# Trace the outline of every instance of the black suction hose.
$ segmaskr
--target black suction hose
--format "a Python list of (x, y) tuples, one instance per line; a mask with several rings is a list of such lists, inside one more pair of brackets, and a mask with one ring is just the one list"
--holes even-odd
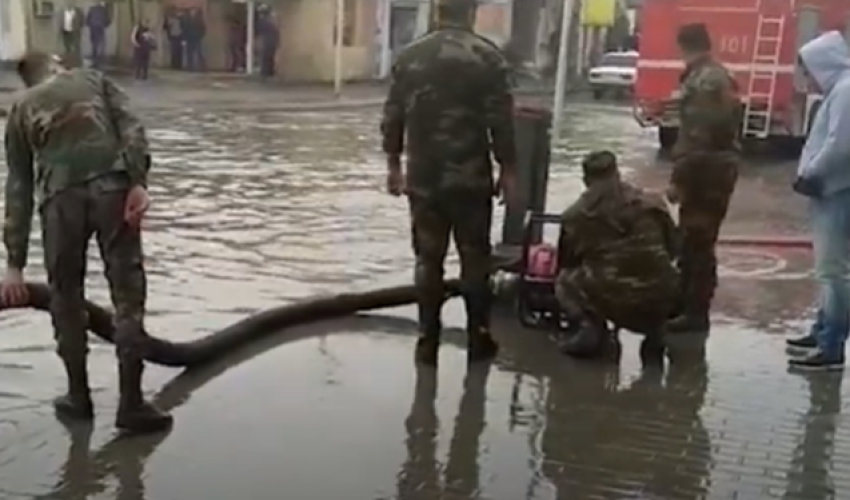
[[(361, 312), (410, 304), (416, 302), (416, 291), (412, 285), (378, 289), (359, 293), (349, 293), (312, 298), (259, 312), (211, 334), (191, 341), (174, 342), (149, 335), (143, 355), (147, 361), (165, 366), (194, 368), (217, 360), (242, 347), (277, 333), (283, 328), (324, 320), (343, 317)], [(88, 329), (93, 333), (107, 342), (114, 343), (113, 315), (107, 309), (87, 301)], [(29, 303), (17, 307), (49, 311), (50, 291), (46, 284), (28, 283)], [(447, 298), (459, 295), (459, 279), (446, 281)], [(0, 305), (0, 311), (10, 308)]]

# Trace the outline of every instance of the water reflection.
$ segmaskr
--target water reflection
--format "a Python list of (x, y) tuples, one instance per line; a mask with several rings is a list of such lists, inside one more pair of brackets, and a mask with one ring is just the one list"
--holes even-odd
[(671, 500), (689, 500), (705, 498), (711, 453), (709, 437), (699, 415), (707, 386), (707, 370), (703, 340), (674, 349), (666, 376), (660, 370), (648, 368), (624, 388), (620, 388), (618, 368), (614, 367), (588, 368), (580, 380), (554, 380), (550, 385), (546, 405), (547, 425), (542, 438), (543, 472), (556, 487), (558, 498), (598, 498), (602, 499), (645, 498)]
[(844, 373), (808, 373), (800, 375), (805, 377), (809, 392), (809, 406), (802, 418), (803, 435), (795, 449), (787, 477), (788, 484), (783, 500), (830, 500), (836, 498), (836, 491), (832, 476), (832, 461), (835, 454), (835, 440), (841, 414), (841, 388), (844, 377)]
[(459, 408), (456, 416), (445, 469), (444, 481), (441, 481), (441, 467), (437, 457), (437, 447), (439, 423), (435, 406), (437, 395), (437, 372), (433, 368), (417, 367), (414, 398), (409, 415), (405, 421), (407, 456), (398, 475), (397, 496), (398, 500), (429, 500), (442, 497), (443, 492), (451, 492), (462, 498), (478, 498), (480, 473), (479, 461), (481, 436), (486, 424), (485, 407), (486, 399), (486, 387), (491, 365), (484, 364), (470, 367), (465, 376)]

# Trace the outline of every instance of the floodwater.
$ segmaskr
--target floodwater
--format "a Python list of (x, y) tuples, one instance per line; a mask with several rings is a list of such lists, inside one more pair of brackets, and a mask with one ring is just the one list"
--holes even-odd
[[(414, 370), (411, 357), (415, 326), (410, 306), (369, 316), (293, 329), (203, 373), (182, 376), (175, 369), (149, 368), (146, 392), (175, 413), (176, 423), (170, 435), (118, 440), (111, 427), (116, 401), (115, 365), (111, 346), (94, 343), (90, 363), (98, 415), (95, 426), (64, 427), (54, 419), (49, 401), (64, 385), (46, 314), (27, 311), (3, 313), (0, 340), (0, 499), (230, 500), (241, 497), (257, 500), (482, 499), (822, 499), (850, 497), (850, 430), (842, 416), (842, 376), (786, 374), (783, 337), (800, 330), (813, 293), (806, 252), (725, 248), (721, 253), (723, 284), (717, 303), (716, 326), (710, 338), (676, 338), (666, 374), (640, 370), (634, 338), (627, 335), (621, 367), (574, 363), (556, 354), (543, 333), (520, 329), (506, 312), (495, 327), (504, 350), (492, 368), (465, 369), (462, 332), (450, 330), (438, 372)], [(157, 335), (180, 340), (202, 336), (261, 309), (308, 296), (408, 282), (411, 272), (406, 205), (381, 193), (383, 178), (374, 111), (299, 114), (264, 111), (205, 111), (159, 109), (147, 115), (157, 152), (152, 188), (155, 200), (145, 239), (150, 279), (149, 326)], [(654, 157), (654, 134), (636, 128), (626, 108), (601, 104), (576, 104), (554, 156), (549, 209), (561, 210), (581, 189), (576, 160), (590, 148), (617, 150), (627, 174), (646, 185), (660, 186), (668, 169)], [(789, 164), (754, 164), (743, 177), (727, 229), (728, 234), (800, 232), (803, 207), (786, 189)], [(97, 302), (107, 304), (99, 263), (93, 262), (88, 295)], [(456, 300), (446, 307), (446, 323), (455, 329), (463, 324), (462, 308)], [(30, 278), (41, 278), (39, 241), (34, 239)]]

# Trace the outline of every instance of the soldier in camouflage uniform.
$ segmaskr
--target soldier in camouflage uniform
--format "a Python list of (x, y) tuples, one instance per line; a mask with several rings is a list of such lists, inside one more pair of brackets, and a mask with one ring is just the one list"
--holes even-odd
[(58, 346), (57, 351), (65, 366), (69, 382), (68, 393), (54, 401), (58, 416), (89, 421), (93, 416), (86, 365), (88, 347), (84, 295), (86, 256), (90, 238), (94, 235), (99, 247), (115, 311), (117, 352), (119, 363), (120, 399), (116, 422), (119, 429), (135, 432), (152, 432), (164, 429), (171, 423), (171, 417), (143, 400), (141, 385), (143, 366), (142, 349), (147, 338), (143, 326), (146, 291), (140, 224), (149, 204), (146, 188), (150, 160), (145, 130), (128, 106), (128, 98), (113, 82), (98, 71), (82, 69), (67, 70), (47, 54), (31, 53), (19, 63), (18, 70), (28, 89), (10, 110), (5, 135), (8, 175), (6, 182), (6, 211), (3, 235), (7, 253), (7, 272), (2, 285), (2, 298), (6, 304), (23, 304), (27, 299), (22, 273), (26, 265), (33, 212), (37, 208), (41, 218), (45, 263), (51, 294), (51, 316)]
[(726, 69), (711, 57), (711, 41), (704, 24), (692, 24), (680, 28), (678, 43), (687, 65), (682, 77), (680, 111), (680, 126), (678, 140), (673, 152), (673, 170), (668, 191), (671, 202), (679, 203), (679, 223), (682, 234), (682, 246), (679, 264), (682, 275), (682, 295), (681, 314), (668, 323), (668, 332), (707, 332), (710, 326), (709, 313), (717, 282), (715, 246), (737, 179), (740, 160), (739, 132), (741, 125), (741, 105), (737, 96), (736, 83)]
[[(510, 199), (514, 181), (515, 152), (513, 124), (513, 106), (508, 65), (498, 48), (472, 31), (471, 26), (476, 7), (475, 0), (438, 0), (434, 30), (413, 42), (400, 53), (392, 70), (391, 84), (385, 105), (381, 127), (388, 168), (387, 183), (391, 195), (407, 194), (411, 214), (413, 247), (416, 258), (415, 282), (419, 293), (418, 305), (421, 336), (416, 349), (417, 361), (431, 365), (436, 364), (441, 328), (441, 310), (444, 299), (443, 264), (446, 256), (450, 235), (454, 236), (461, 262), (462, 291), (468, 319), (469, 361), (492, 359), (498, 348), (490, 334), (491, 293), (490, 289), (492, 200), (495, 191)], [(494, 183), (492, 155), (500, 168), (499, 180)], [(402, 169), (401, 154), (406, 151), (406, 172)]]
[(573, 333), (564, 337), (561, 347), (566, 354), (577, 357), (593, 357), (609, 354), (619, 356), (619, 343), (614, 332), (608, 330), (608, 323), (646, 335), (641, 351), (642, 356), (652, 355), (656, 357), (664, 350), (663, 337), (664, 324), (672, 313), (679, 290), (679, 276), (674, 261), (677, 249), (676, 229), (662, 196), (644, 192), (622, 181), (613, 152), (602, 151), (589, 154), (582, 164), (586, 190), (576, 202), (563, 213), (559, 245), (559, 274), (556, 284), (556, 293), (563, 312), (570, 322)]

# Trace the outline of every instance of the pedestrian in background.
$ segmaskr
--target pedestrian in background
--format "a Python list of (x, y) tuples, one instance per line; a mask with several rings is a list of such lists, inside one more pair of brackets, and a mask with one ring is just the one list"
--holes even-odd
[(82, 32), (85, 20), (83, 11), (78, 7), (68, 5), (59, 12), (59, 31), (64, 53), (64, 61), (72, 66), (79, 66), (81, 63), (81, 44)]
[(148, 80), (151, 55), (156, 48), (156, 42), (147, 22), (143, 18), (134, 28), (131, 35), (131, 39), (134, 49), (134, 75), (136, 79), (143, 80)]
[(206, 25), (203, 11), (198, 8), (193, 8), (186, 14), (183, 30), (186, 46), (186, 68), (191, 71), (206, 71), (206, 64), (203, 44), (206, 34)]
[(182, 28), (182, 24), (180, 12), (171, 6), (166, 12), (163, 23), (163, 32), (165, 33), (169, 47), (169, 56), (170, 68), (176, 70), (182, 69), (184, 64), (184, 46), (185, 42)]
[(715, 247), (737, 181), (741, 152), (739, 137), (741, 126), (741, 106), (734, 79), (724, 66), (712, 57), (712, 43), (706, 26), (700, 22), (681, 27), (676, 40), (686, 66), (681, 78), (680, 125), (677, 143), (672, 151), (673, 167), (668, 190), (668, 200), (679, 205), (678, 219), (681, 233), (681, 254), (678, 261), (682, 279), (681, 312), (666, 325), (667, 333), (707, 333), (710, 328), (710, 310), (717, 284), (717, 262)]
[(273, 77), (276, 73), (276, 58), (280, 42), (280, 31), (276, 17), (275, 12), (266, 11), (260, 19), (259, 30), (261, 45), (260, 71), (262, 76), (267, 77)]
[(805, 44), (799, 51), (799, 58), (806, 72), (813, 91), (824, 95), (823, 102), (815, 117), (801, 155), (794, 190), (809, 199), (816, 273), (820, 286), (819, 303), (815, 321), (807, 336), (788, 340), (788, 348), (808, 354), (801, 358), (792, 358), (789, 363), (794, 367), (810, 369), (842, 369), (845, 361), (845, 346), (850, 330), (850, 50), (840, 31), (830, 31)]
[[(498, 195), (511, 202), (513, 198), (516, 160), (510, 68), (497, 46), (472, 32), (477, 0), (438, 0), (436, 28), (407, 46), (398, 56), (393, 68), (381, 126), (383, 149), (387, 156), (387, 189), (394, 196), (407, 195), (411, 214), (412, 244), (416, 259), (415, 282), (418, 294), (418, 312), (420, 335), (416, 348), (416, 361), (425, 365), (436, 365), (441, 333), (441, 310), (445, 298), (444, 263), (452, 235), (460, 257), (462, 292), (467, 316), (468, 358), (470, 362), (489, 360), (496, 356), (499, 347), (491, 335), (490, 322), (492, 295), (489, 282), (491, 270), (491, 231), (494, 188)], [(498, 181), (493, 178), (493, 159), (500, 167)], [(402, 168), (401, 157), (407, 152), (406, 170)]]
[(101, 66), (105, 56), (106, 34), (107, 30), (111, 25), (111, 11), (104, 1), (100, 0), (97, 3), (90, 7), (86, 15), (86, 25), (89, 31), (89, 35), (91, 47), (91, 56), (92, 66), (97, 68)]

